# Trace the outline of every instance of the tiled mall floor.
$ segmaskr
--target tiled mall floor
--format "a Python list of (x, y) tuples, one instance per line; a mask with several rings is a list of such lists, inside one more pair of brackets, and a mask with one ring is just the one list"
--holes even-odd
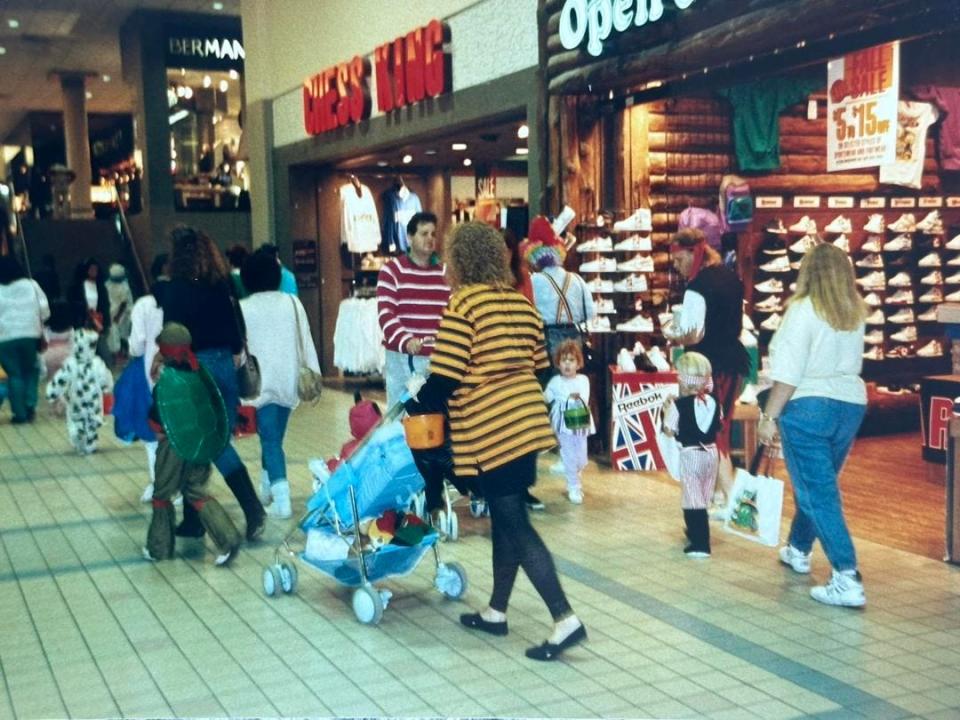
[[(261, 572), (287, 528), (271, 523), (264, 541), (246, 549), (229, 569), (217, 569), (198, 543), (181, 543), (177, 560), (152, 566), (140, 559), (149, 509), (138, 501), (145, 479), (143, 450), (117, 444), (106, 427), (100, 453), (85, 459), (69, 453), (61, 422), (48, 417), (29, 427), (12, 427), (4, 409), (0, 427), (0, 717), (347, 716), (647, 717), (654, 718), (960, 718), (960, 573), (944, 563), (858, 541), (869, 604), (864, 612), (819, 606), (806, 595), (813, 580), (824, 580), (829, 570), (818, 549), (812, 577), (797, 576), (777, 563), (774, 551), (716, 532), (711, 561), (688, 561), (682, 556), (678, 486), (658, 476), (624, 476), (593, 470), (586, 479), (587, 502), (579, 508), (566, 503), (560, 477), (547, 474), (544, 459), (538, 491), (549, 507), (534, 520), (553, 552), (567, 592), (589, 630), (590, 642), (553, 664), (525, 660), (523, 649), (545, 639), (550, 617), (522, 576), (511, 604), (509, 637), (474, 635), (457, 624), (460, 612), (483, 604), (491, 587), (487, 528), (461, 508), (463, 539), (441, 546), (443, 557), (463, 563), (471, 583), (464, 602), (445, 601), (433, 588), (430, 555), (412, 575), (386, 584), (395, 594), (379, 627), (362, 626), (354, 619), (346, 589), (302, 567), (297, 594), (267, 599), (261, 588)], [(349, 395), (329, 390), (320, 405), (295, 412), (287, 445), (297, 504), (302, 507), (309, 483), (306, 459), (333, 453), (345, 439)], [(249, 467), (256, 467), (256, 439), (238, 443)], [(212, 485), (222, 499), (230, 496), (218, 476)]]

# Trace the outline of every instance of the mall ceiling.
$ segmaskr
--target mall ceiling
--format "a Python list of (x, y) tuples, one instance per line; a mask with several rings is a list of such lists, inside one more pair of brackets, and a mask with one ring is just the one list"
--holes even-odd
[(29, 111), (60, 111), (62, 107), (59, 82), (49, 74), (56, 69), (93, 73), (88, 82), (88, 112), (131, 112), (136, 90), (122, 82), (119, 30), (128, 17), (138, 9), (232, 15), (240, 15), (240, 0), (76, 0), (0, 0), (0, 140), (1, 145)]

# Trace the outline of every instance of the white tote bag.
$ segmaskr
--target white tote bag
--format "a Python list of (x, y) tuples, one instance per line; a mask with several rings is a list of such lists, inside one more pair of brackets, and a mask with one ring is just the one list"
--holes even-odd
[(763, 473), (758, 472), (761, 458), (768, 449), (760, 445), (749, 470), (738, 469), (733, 487), (728, 499), (724, 529), (728, 532), (768, 546), (775, 546), (779, 545), (783, 502), (784, 483), (770, 474), (771, 457), (767, 456), (767, 464)]

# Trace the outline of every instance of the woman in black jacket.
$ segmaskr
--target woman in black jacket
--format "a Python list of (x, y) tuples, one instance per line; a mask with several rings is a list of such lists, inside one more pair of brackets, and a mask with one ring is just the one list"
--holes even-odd
[(91, 256), (76, 266), (67, 299), (72, 311), (74, 327), (92, 329), (98, 333), (97, 355), (101, 357), (108, 366), (112, 366), (113, 359), (106, 342), (110, 324), (110, 306), (104, 278), (99, 262)]
[[(194, 228), (179, 226), (171, 232), (170, 279), (160, 300), (165, 322), (178, 322), (187, 327), (192, 337), (192, 347), (198, 360), (212, 375), (225, 401), (231, 432), (235, 423), (239, 401), (237, 370), (242, 363), (245, 343), (241, 316), (231, 289), (228, 268), (220, 251), (208, 236)], [(233, 445), (229, 443), (214, 463), (235, 496), (245, 515), (247, 540), (255, 540), (261, 536), (264, 528), (265, 511), (255, 491), (247, 470)], [(190, 504), (184, 504), (184, 521), (177, 530), (178, 536), (199, 537), (204, 533), (197, 514)]]

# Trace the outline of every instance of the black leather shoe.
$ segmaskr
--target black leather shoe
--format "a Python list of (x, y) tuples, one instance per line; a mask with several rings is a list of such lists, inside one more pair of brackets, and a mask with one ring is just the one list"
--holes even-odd
[(585, 626), (581, 625), (571, 633), (562, 641), (558, 644), (553, 644), (549, 642), (545, 642), (539, 646), (527, 649), (525, 653), (528, 658), (540, 661), (552, 661), (556, 659), (561, 655), (563, 651), (588, 639)]
[(508, 621), (496, 622), (485, 621), (479, 613), (461, 614), (460, 619), (461, 624), (471, 629), (479, 630), (497, 636), (504, 636), (508, 634)]

